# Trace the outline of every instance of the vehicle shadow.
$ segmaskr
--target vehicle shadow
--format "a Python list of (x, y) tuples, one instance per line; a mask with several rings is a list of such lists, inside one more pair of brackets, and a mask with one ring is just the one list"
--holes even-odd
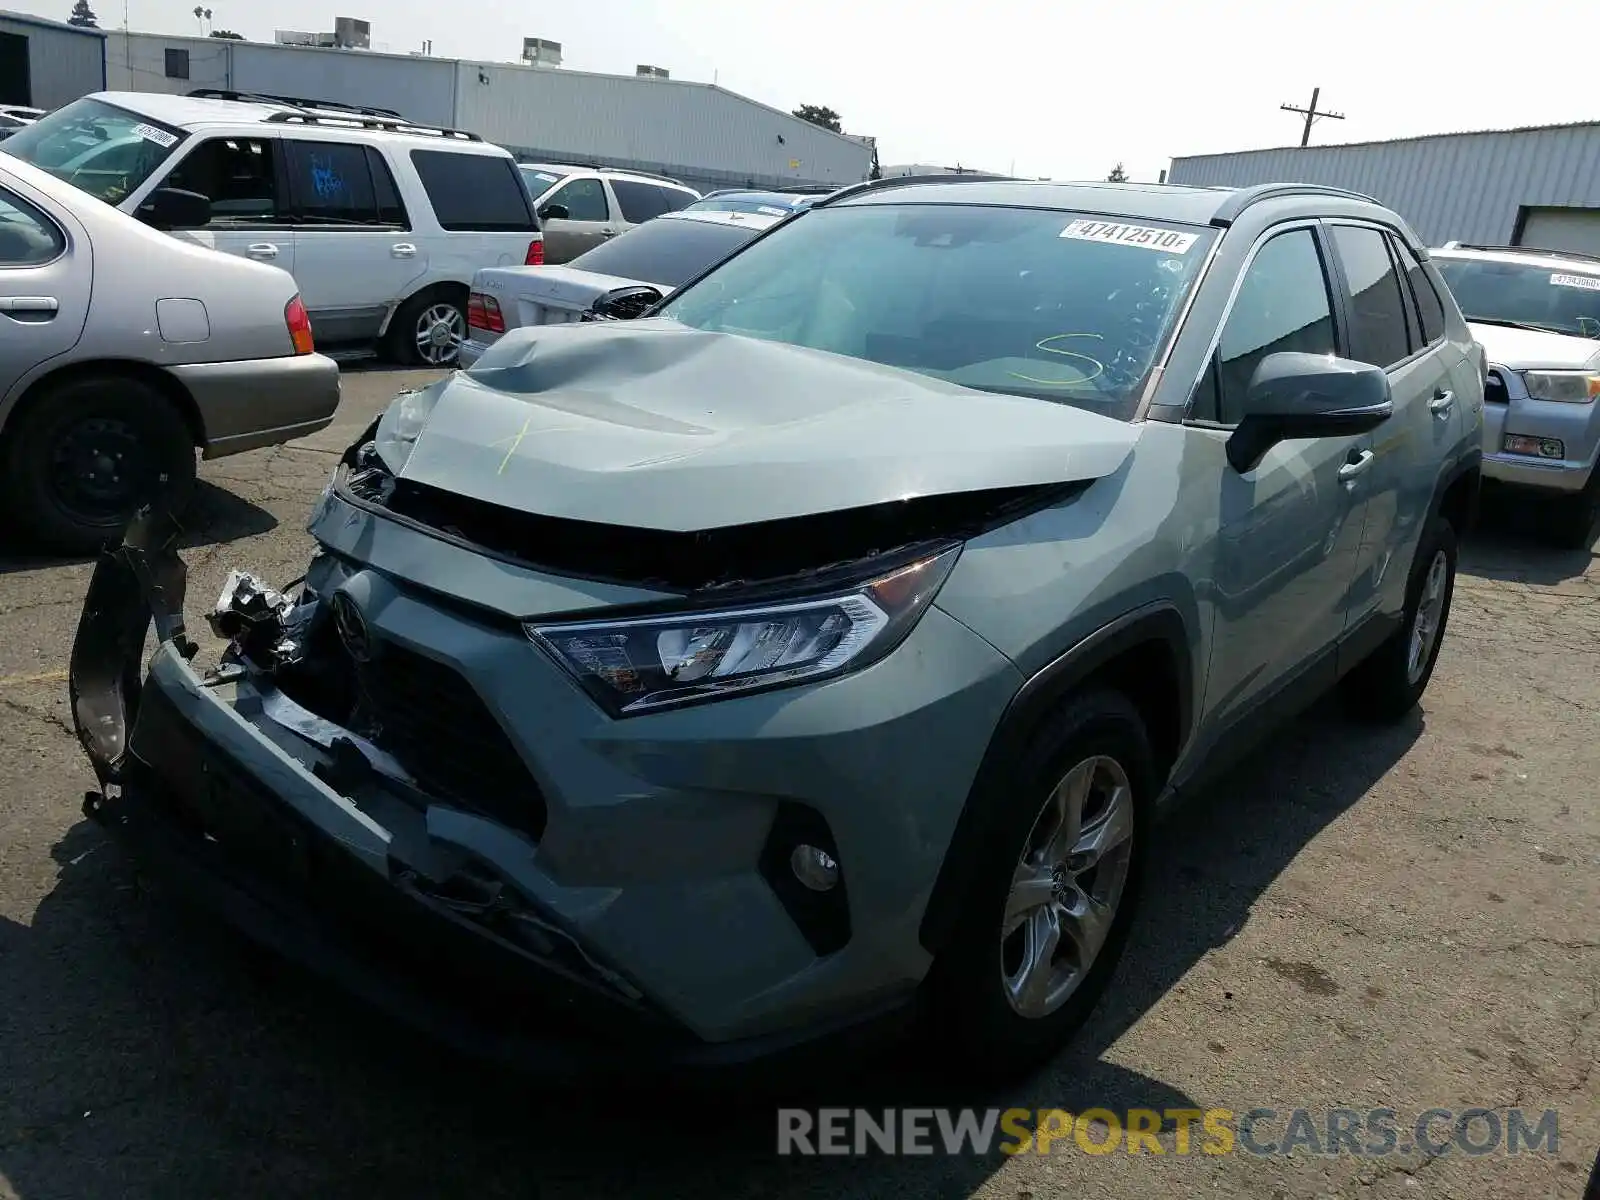
[[(216, 484), (201, 480), (197, 484), (183, 523), (185, 531), (180, 544), (181, 549), (190, 549), (225, 543), (270, 532), (278, 527), (278, 519), (265, 509)], [(29, 552), (16, 529), (0, 534), (0, 575), (94, 561), (91, 556), (68, 557), (39, 555)]]
[[(776, 1093), (715, 1086), (556, 1092), (454, 1057), (395, 1027), (153, 890), (96, 827), (80, 821), (52, 848), (57, 879), (26, 925), (0, 923), (0, 1178), (23, 1200), (180, 1195), (379, 1195), (451, 1197), (967, 1195), (1000, 1169), (1003, 1154), (852, 1159), (777, 1157)], [(1313, 838), (1363, 796), (1421, 734), (1422, 716), (1380, 731), (1352, 723), (1328, 700), (1274, 739), (1272, 745), (1166, 821), (1131, 947), (1106, 997), (1069, 1049), (1032, 1081), (988, 1094), (944, 1083), (936, 1045), (843, 1070), (823, 1063), (784, 1089), (785, 1103), (837, 1107), (1203, 1108), (1248, 1097), (1189, 1097), (1162, 1080), (1115, 1064), (1107, 1052), (1209, 952), (1239, 934), (1264, 891)]]
[(1485, 488), (1478, 520), (1461, 549), (1459, 570), (1478, 578), (1550, 586), (1585, 575), (1594, 556), (1594, 547), (1578, 550), (1553, 546), (1548, 537), (1550, 501), (1544, 497), (1517, 493), (1509, 489)]

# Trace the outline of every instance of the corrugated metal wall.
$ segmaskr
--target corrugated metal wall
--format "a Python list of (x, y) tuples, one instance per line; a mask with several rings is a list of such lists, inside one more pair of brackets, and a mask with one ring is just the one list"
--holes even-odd
[(456, 123), (502, 145), (540, 157), (633, 166), (717, 185), (788, 182), (842, 184), (864, 179), (870, 168), (871, 148), (720, 89), (682, 81), (588, 74), (561, 70), (461, 62), (457, 72)]
[(99, 33), (81, 33), (70, 29), (9, 19), (0, 15), (0, 31), (28, 38), (31, 103), (36, 107), (55, 108), (101, 88), (103, 76), (103, 42)]
[[(107, 90), (150, 92), (181, 95), (198, 88), (227, 88), (231, 86), (232, 40), (189, 38), (109, 31), (105, 40)], [(189, 78), (171, 78), (166, 75), (166, 52), (169, 48), (188, 51)]]
[(1455, 135), (1371, 144), (1281, 149), (1173, 159), (1167, 181), (1177, 184), (1234, 186), (1270, 182), (1309, 182), (1349, 188), (1373, 196), (1402, 215), (1426, 242), (1436, 245), (1448, 240), (1501, 244), (1510, 242), (1522, 206), (1600, 206), (1600, 128), (1600, 124)]
[(453, 121), (456, 80), (452, 61), (390, 56), (329, 49), (282, 47), (256, 43), (237, 43), (233, 51), (234, 89), (379, 106), (401, 112), (414, 121), (447, 126)]

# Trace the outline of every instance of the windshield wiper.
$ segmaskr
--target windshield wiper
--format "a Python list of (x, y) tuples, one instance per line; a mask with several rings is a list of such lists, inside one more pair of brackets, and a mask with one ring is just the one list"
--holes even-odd
[(1574, 331), (1548, 325), (1502, 318), (1496, 318), (1476, 316), (1468, 316), (1468, 320), (1476, 323), (1518, 328), (1533, 331), (1569, 335), (1573, 335)]

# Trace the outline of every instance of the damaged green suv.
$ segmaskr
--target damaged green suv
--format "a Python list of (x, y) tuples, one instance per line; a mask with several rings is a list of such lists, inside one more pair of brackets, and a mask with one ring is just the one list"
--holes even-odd
[[(205, 673), (182, 623), (184, 574), (168, 519), (147, 514), (96, 570), (73, 654), (71, 691), (79, 733), (101, 782), (88, 811), (231, 920), (390, 1009), (503, 1061), (644, 1068), (743, 1059), (868, 1034), (914, 1014), (982, 1070), (1004, 1073), (1036, 1067), (1085, 1019), (1124, 949), (1160, 803), (1193, 789), (1294, 708), (1342, 679), (1373, 717), (1398, 718), (1419, 700), (1439, 652), (1481, 457), (1483, 359), (1424, 250), (1401, 220), (1365, 197), (1302, 186), (1225, 190), (949, 180), (878, 180), (817, 201), (679, 291), (645, 320), (531, 328), (502, 339), (469, 370), (400, 398), (345, 455), (309, 523), (319, 547), (303, 580), (281, 590), (236, 574), (209, 619), (227, 650)], [(138, 657), (153, 618), (159, 643), (141, 682)]]

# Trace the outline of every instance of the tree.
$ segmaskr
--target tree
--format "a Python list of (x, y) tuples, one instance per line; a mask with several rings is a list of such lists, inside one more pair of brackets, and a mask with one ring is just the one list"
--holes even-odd
[(88, 0), (76, 0), (69, 16), (68, 24), (78, 27), (87, 28), (98, 28), (98, 20), (91, 8)]
[(1119, 161), (1108, 175), (1105, 181), (1112, 182), (1127, 182), (1128, 178), (1123, 163)]
[(792, 112), (792, 116), (837, 133), (843, 132), (839, 113), (829, 107), (804, 104)]
[(230, 30), (213, 30), (210, 35), (214, 38), (234, 40), (247, 40), (240, 34)]

